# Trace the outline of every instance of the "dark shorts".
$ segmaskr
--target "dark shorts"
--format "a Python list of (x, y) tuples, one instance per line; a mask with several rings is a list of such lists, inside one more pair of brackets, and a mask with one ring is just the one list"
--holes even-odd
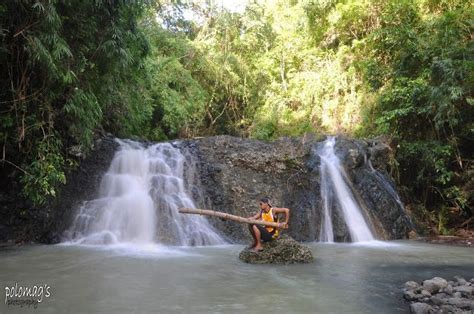
[(260, 230), (261, 236), (261, 240), (264, 242), (269, 242), (273, 240), (273, 236), (275, 232), (275, 230), (274, 228), (272, 232), (270, 232), (263, 226), (261, 225), (256, 225), (259, 230)]

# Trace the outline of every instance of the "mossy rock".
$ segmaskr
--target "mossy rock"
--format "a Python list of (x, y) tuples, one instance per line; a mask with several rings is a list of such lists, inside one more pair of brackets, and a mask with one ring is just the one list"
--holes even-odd
[(259, 252), (254, 252), (247, 248), (240, 252), (239, 259), (246, 263), (257, 264), (282, 264), (305, 263), (313, 262), (314, 258), (309, 248), (299, 243), (289, 236), (285, 235), (281, 235), (279, 238), (273, 241), (263, 244), (263, 250)]

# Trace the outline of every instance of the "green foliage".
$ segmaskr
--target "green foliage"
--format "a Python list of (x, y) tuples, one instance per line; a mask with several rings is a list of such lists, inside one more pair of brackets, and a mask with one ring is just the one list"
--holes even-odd
[(203, 89), (194, 75), (197, 66), (193, 60), (198, 52), (193, 48), (185, 37), (170, 34), (155, 23), (149, 34), (153, 44), (150, 57), (146, 65), (146, 69), (150, 76), (150, 86), (148, 91), (153, 106), (152, 127), (154, 134), (152, 138), (158, 139), (169, 138), (175, 138), (179, 136), (196, 136), (203, 126), (204, 110), (208, 97), (207, 91)]
[(149, 104), (144, 102), (137, 111), (137, 103), (142, 101), (131, 90), (143, 82), (140, 78), (140, 68), (147, 51), (147, 40), (136, 24), (146, 6), (143, 1), (123, 2), (97, 1), (24, 1), (16, 0), (2, 3), (0, 7), (1, 36), (0, 53), (0, 102), (2, 106), (0, 132), (5, 153), (2, 174), (21, 169), (25, 171), (21, 179), (24, 186), (24, 193), (36, 204), (43, 204), (47, 196), (54, 196), (58, 185), (64, 183), (64, 169), (70, 165), (65, 163), (67, 147), (78, 144), (87, 149), (91, 144), (95, 131), (102, 128), (117, 134), (131, 135), (136, 128), (147, 123), (150, 115), (139, 115)]
[(473, 136), (472, 127), (474, 112), (469, 100), (473, 93), (473, 70), (472, 21), (474, 17), (474, 10), (468, 1), (444, 1), (440, 2), (390, 2), (382, 10), (382, 22), (379, 28), (369, 35), (362, 50), (368, 55), (358, 61), (360, 69), (368, 86), (368, 90), (377, 95), (373, 104), (366, 107), (364, 115), (366, 124), (376, 124), (375, 128), (366, 129), (365, 135), (385, 133), (400, 139), (400, 148), (397, 154), (397, 159), (400, 165), (400, 183), (410, 191), (411, 201), (419, 201), (429, 209), (431, 220), (437, 224), (438, 232), (445, 233), (449, 232), (447, 227), (455, 214), (459, 217), (468, 217), (473, 214), (470, 210), (472, 199), (461, 186), (468, 183), (468, 172), (472, 162), (469, 155)]
[(65, 161), (61, 153), (61, 143), (57, 138), (51, 137), (47, 137), (38, 142), (33, 153), (34, 155), (33, 161), (25, 167), (25, 175), (21, 177), (21, 181), (24, 186), (23, 194), (35, 204), (40, 205), (45, 203), (48, 197), (53, 197), (56, 195), (57, 185), (66, 183), (66, 179), (63, 170)]
[[(396, 157), (401, 162), (399, 166), (405, 175), (405, 179), (412, 182), (411, 186), (415, 195), (426, 195), (422, 193), (428, 189), (432, 189), (438, 186), (446, 186), (454, 176), (454, 172), (449, 168), (449, 161), (453, 154), (452, 146), (444, 145), (440, 142), (436, 141), (426, 142), (411, 142), (401, 142)], [(428, 201), (425, 198), (424, 202)]]
[[(219, 134), (228, 134), (268, 139), (308, 132), (327, 133), (344, 133), (363, 137), (384, 134), (392, 137), (401, 145), (396, 155), (400, 184), (407, 193), (406, 197), (441, 232), (448, 232), (454, 213), (461, 218), (472, 215), (472, 189), (469, 184), (473, 166), (472, 155), (474, 132), (474, 49), (472, 40), (474, 9), (468, 0), (339, 0), (251, 1), (243, 13), (230, 12), (206, 2), (163, 1), (154, 5), (147, 1), (13, 1), (0, 3), (0, 63), (0, 102), (5, 108), (0, 115), (0, 135), (9, 165), (21, 165), (27, 173), (22, 180), (27, 195), (37, 203), (45, 201), (37, 195), (53, 195), (66, 165), (68, 146), (79, 144), (88, 149), (97, 131), (107, 131), (122, 137), (134, 136), (157, 140)], [(193, 20), (186, 20), (184, 12), (192, 12)]]
[(97, 99), (93, 93), (88, 93), (78, 89), (74, 91), (72, 96), (65, 105), (64, 108), (65, 113), (74, 121), (69, 127), (69, 132), (79, 143), (90, 144), (92, 140), (94, 128), (99, 125), (102, 115), (102, 111), (98, 103)]

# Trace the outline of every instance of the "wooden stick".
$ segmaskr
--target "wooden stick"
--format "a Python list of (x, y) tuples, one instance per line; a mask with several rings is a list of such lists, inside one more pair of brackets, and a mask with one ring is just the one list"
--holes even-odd
[(202, 209), (182, 208), (178, 210), (181, 213), (192, 214), (196, 214), (210, 216), (214, 216), (228, 220), (236, 221), (242, 223), (255, 224), (267, 226), (272, 227), (281, 228), (282, 224), (274, 222), (267, 222), (267, 221), (251, 219), (242, 217), (221, 212), (210, 210)]

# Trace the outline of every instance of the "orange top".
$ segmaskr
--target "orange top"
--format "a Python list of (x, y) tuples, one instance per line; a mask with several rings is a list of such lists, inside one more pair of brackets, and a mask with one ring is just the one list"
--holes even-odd
[[(274, 219), (272, 209), (271, 207), (270, 210), (268, 212), (262, 211), (262, 212), (261, 216), (263, 221), (271, 222), (275, 222)], [(273, 232), (274, 228), (272, 227), (264, 227), (266, 228), (268, 232)]]

